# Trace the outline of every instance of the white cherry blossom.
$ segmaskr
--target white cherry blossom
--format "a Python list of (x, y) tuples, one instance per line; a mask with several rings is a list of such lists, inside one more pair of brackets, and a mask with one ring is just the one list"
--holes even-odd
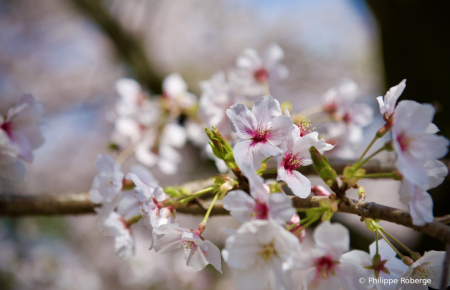
[(314, 231), (313, 237), (317, 248), (309, 252), (299, 252), (296, 256), (293, 265), (293, 270), (308, 270), (304, 284), (304, 289), (319, 289), (338, 290), (339, 288), (351, 290), (358, 289), (367, 289), (368, 284), (362, 284), (357, 280), (368, 275), (368, 270), (355, 263), (353, 255), (347, 256), (342, 255), (349, 250), (350, 239), (348, 230), (343, 226), (339, 224), (332, 224), (328, 222), (322, 222)]
[(422, 105), (414, 101), (405, 100), (400, 102), (395, 110), (394, 117), (394, 125), (392, 129), (392, 136), (394, 148), (397, 155), (397, 168), (403, 174), (404, 178), (415, 184), (426, 188), (429, 187), (431, 180), (425, 168), (426, 161), (438, 159), (443, 157), (447, 154), (449, 141), (444, 137), (433, 134), (439, 129), (432, 123), (435, 110), (431, 105), (427, 104)]
[(318, 132), (311, 132), (301, 137), (301, 131), (296, 125), (292, 131), (289, 132), (281, 144), (282, 153), (278, 158), (277, 180), (281, 180), (285, 181), (294, 194), (302, 198), (306, 198), (311, 192), (311, 183), (309, 179), (296, 170), (298, 167), (311, 165), (312, 161), (309, 149), (313, 146), (322, 154), (326, 151), (331, 150), (333, 146), (326, 143), (324, 139), (318, 140)]
[(105, 204), (100, 208), (95, 210), (99, 216), (99, 220), (97, 224), (98, 230), (105, 236), (111, 236), (115, 238), (115, 250), (118, 258), (122, 258), (136, 254), (135, 253), (135, 240), (131, 229), (131, 225), (126, 221), (139, 214), (139, 204), (135, 198), (131, 194), (127, 194), (121, 199), (116, 211), (111, 211), (110, 205)]
[(244, 222), (256, 219), (265, 220), (270, 219), (283, 226), (292, 217), (296, 210), (293, 208), (291, 199), (282, 193), (275, 193), (269, 194), (265, 187), (262, 179), (256, 173), (248, 176), (250, 186), (251, 196), (241, 190), (230, 191), (224, 198), (224, 208), (230, 211), (230, 214), (240, 222)]
[(242, 168), (251, 168), (258, 169), (264, 159), (270, 156), (275, 156), (281, 153), (281, 149), (277, 147), (283, 140), (288, 132), (293, 129), (291, 118), (282, 114), (279, 102), (270, 96), (265, 96), (258, 99), (255, 103), (251, 111), (243, 104), (235, 104), (227, 110), (227, 115), (231, 122), (232, 129), (241, 140), (234, 146), (234, 156), (237, 164)]
[[(398, 290), (427, 290), (428, 286), (432, 288), (439, 289), (441, 284), (443, 269), (443, 265), (445, 257), (446, 252), (436, 251), (430, 251), (425, 253), (423, 257), (422, 257), (411, 265), (402, 276), (403, 278), (408, 279), (431, 279), (431, 283), (427, 285), (412, 283), (407, 284), (405, 283), (399, 283), (396, 288)], [(450, 281), (449, 279), (446, 286), (450, 286)]]
[[(376, 242), (373, 242), (370, 246), (370, 254), (362, 251), (356, 250), (343, 254), (342, 257), (348, 261), (352, 261), (356, 264), (366, 268), (368, 271), (366, 278), (366, 283), (370, 283), (368, 277), (387, 279), (395, 279), (399, 280), (402, 275), (409, 267), (400, 259), (396, 257), (396, 253), (388, 243), (383, 239), (378, 240), (378, 253), (380, 257), (380, 261), (378, 265), (374, 265), (372, 260), (376, 253)], [(378, 290), (395, 290), (397, 284), (372, 283), (372, 286), (376, 286)], [(372, 267), (371, 269), (367, 269), (368, 267)]]
[(433, 210), (433, 201), (431, 197), (426, 191), (430, 189), (436, 187), (442, 183), (444, 179), (448, 174), (448, 169), (446, 165), (439, 161), (435, 160), (427, 160), (424, 165), (431, 184), (425, 186), (417, 185), (407, 179), (403, 180), (400, 190), (400, 200), (409, 206), (409, 209), (414, 225), (422, 226), (426, 224), (434, 221)]
[(43, 109), (40, 103), (31, 95), (23, 95), (16, 103), (10, 107), (3, 107), (10, 103), (3, 104), (0, 113), (0, 178), (15, 181), (22, 181), (25, 176), (26, 170), (21, 161), (32, 163), (34, 159), (33, 150), (41, 146), (44, 141), (39, 126), (42, 120), (43, 114)]
[(350, 79), (342, 79), (339, 84), (329, 89), (323, 96), (323, 111), (331, 115), (339, 112), (346, 111), (353, 102), (359, 93), (359, 89), (357, 83)]
[(170, 197), (163, 191), (162, 187), (159, 187), (154, 179), (148, 180), (143, 180), (137, 175), (133, 173), (130, 173), (126, 176), (131, 179), (134, 183), (136, 185), (135, 190), (137, 192), (136, 197), (139, 202), (140, 206), (140, 212), (143, 218), (146, 219), (146, 225), (150, 225), (151, 228), (155, 228), (162, 224), (173, 223), (174, 219), (172, 214), (174, 210), (169, 207), (162, 207), (159, 203), (165, 200)]
[(245, 223), (233, 234), (226, 240), (225, 247), (222, 252), (222, 256), (229, 266), (237, 270), (236, 275), (236, 283), (238, 288), (244, 290), (261, 290), (266, 288), (270, 282), (272, 289), (285, 290), (291, 289), (290, 271), (283, 270), (290, 267), (293, 256), (301, 247), (298, 238), (293, 235), (282, 227), (272, 221), (258, 220), (254, 220)]
[(192, 107), (197, 104), (197, 99), (195, 95), (187, 91), (187, 84), (178, 73), (174, 73), (167, 76), (163, 81), (162, 88), (163, 86), (163, 95), (162, 93), (163, 98), (169, 102), (169, 106), (176, 106), (182, 109), (188, 109)]
[(380, 112), (385, 120), (389, 120), (394, 112), (397, 100), (403, 92), (406, 86), (406, 79), (404, 79), (397, 85), (393, 87), (391, 87), (384, 97), (384, 100), (382, 96), (377, 97), (377, 100), (380, 108)]
[(99, 155), (96, 160), (96, 164), (98, 172), (97, 176), (95, 177), (90, 190), (90, 200), (94, 203), (113, 203), (112, 208), (113, 210), (120, 199), (122, 189), (123, 185), (123, 179), (124, 175), (120, 169), (120, 165), (115, 162), (111, 156), (107, 155)]
[(264, 93), (263, 84), (270, 80), (278, 80), (286, 78), (288, 75), (288, 69), (280, 63), (284, 58), (284, 53), (280, 46), (274, 43), (273, 43), (266, 50), (262, 58), (261, 58), (256, 50), (252, 48), (246, 48), (238, 58), (236, 62), (237, 70), (231, 73), (230, 78), (237, 84), (244, 95), (259, 97)]
[(178, 169), (178, 165), (182, 159), (180, 155), (175, 148), (181, 148), (186, 142), (186, 133), (183, 127), (174, 123), (168, 123), (164, 128), (159, 140), (159, 145), (156, 149), (157, 135), (157, 130), (148, 130), (143, 138), (136, 146), (135, 155), (137, 160), (144, 165), (150, 168), (157, 165), (161, 172), (168, 175), (172, 175), (176, 173)]
[(206, 265), (210, 264), (216, 268), (221, 273), (221, 262), (220, 251), (214, 244), (207, 240), (204, 240), (197, 231), (189, 230), (179, 226), (178, 224), (166, 224), (160, 226), (153, 231), (157, 235), (157, 239), (154, 244), (155, 251), (164, 254), (180, 249), (184, 249), (185, 253), (186, 265), (196, 271), (202, 270)]

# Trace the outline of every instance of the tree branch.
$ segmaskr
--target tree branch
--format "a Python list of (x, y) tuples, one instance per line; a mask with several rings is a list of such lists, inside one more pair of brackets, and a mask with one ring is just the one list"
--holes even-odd
[(118, 22), (110, 13), (102, 0), (72, 0), (72, 1), (76, 7), (87, 15), (100, 27), (109, 38), (114, 46), (119, 57), (121, 57), (134, 71), (137, 79), (144, 87), (152, 92), (157, 94), (161, 93), (161, 88), (162, 78), (151, 68), (153, 67), (147, 56), (143, 46), (139, 40), (129, 33), (126, 32)]

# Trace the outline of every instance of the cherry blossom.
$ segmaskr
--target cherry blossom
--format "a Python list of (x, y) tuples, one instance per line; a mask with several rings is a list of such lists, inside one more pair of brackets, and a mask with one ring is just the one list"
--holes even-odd
[(277, 80), (286, 78), (288, 75), (288, 69), (280, 63), (284, 56), (283, 50), (276, 44), (271, 44), (265, 52), (262, 58), (261, 58), (256, 50), (252, 48), (246, 48), (238, 58), (236, 62), (237, 70), (233, 72), (230, 77), (240, 88), (244, 95), (259, 97), (264, 93), (263, 85), (270, 79)]
[(234, 146), (234, 156), (237, 164), (242, 168), (253, 168), (258, 169), (264, 159), (271, 156), (275, 156), (281, 153), (281, 149), (277, 147), (283, 140), (287, 133), (293, 129), (291, 118), (282, 114), (279, 102), (270, 96), (265, 96), (258, 99), (255, 103), (251, 111), (243, 104), (235, 104), (227, 110), (227, 115), (231, 122), (232, 129), (241, 140)]
[(97, 176), (95, 177), (90, 190), (90, 200), (94, 203), (113, 203), (111, 211), (114, 209), (120, 199), (122, 189), (123, 185), (123, 179), (124, 175), (120, 169), (120, 165), (115, 162), (111, 156), (107, 155), (99, 155), (96, 160), (96, 164), (98, 172)]
[(157, 165), (161, 172), (168, 175), (172, 175), (176, 173), (178, 169), (178, 165), (181, 161), (181, 156), (175, 149), (183, 146), (186, 142), (186, 134), (183, 127), (174, 123), (168, 123), (164, 128), (162, 133), (158, 140), (157, 135), (158, 133), (156, 129), (152, 130), (148, 130), (143, 138), (136, 146), (135, 155), (137, 160), (144, 165), (150, 168)]
[(162, 88), (163, 86), (163, 92), (162, 97), (169, 103), (168, 105), (169, 107), (174, 106), (178, 107), (182, 109), (188, 109), (196, 105), (197, 101), (196, 96), (191, 93), (187, 92), (187, 84), (178, 73), (174, 73), (167, 76), (163, 81)]
[(263, 180), (256, 173), (248, 176), (250, 186), (251, 196), (241, 190), (230, 191), (223, 200), (225, 209), (229, 210), (231, 215), (239, 221), (244, 222), (251, 220), (258, 219), (265, 220), (270, 219), (283, 226), (292, 217), (296, 210), (293, 208), (291, 199), (282, 193), (271, 193), (264, 186)]
[(222, 252), (222, 256), (229, 266), (237, 270), (236, 275), (236, 283), (238, 288), (244, 290), (254, 290), (265, 289), (270, 282), (272, 289), (286, 290), (291, 289), (290, 271), (282, 270), (290, 267), (294, 255), (301, 247), (298, 238), (293, 235), (282, 227), (270, 220), (253, 220), (245, 223), (233, 234), (226, 241), (225, 247)]
[(133, 173), (130, 173), (126, 176), (131, 179), (134, 183), (136, 185), (135, 190), (137, 192), (136, 197), (139, 202), (140, 206), (140, 213), (147, 221), (151, 227), (151, 228), (155, 228), (162, 224), (173, 223), (174, 219), (172, 214), (174, 210), (169, 207), (162, 207), (161, 202), (170, 197), (166, 194), (165, 194), (162, 188), (158, 186), (156, 180), (152, 179), (148, 180), (143, 180), (137, 175)]
[(281, 180), (285, 181), (294, 194), (302, 198), (306, 198), (311, 192), (311, 183), (309, 179), (296, 170), (298, 167), (312, 165), (312, 160), (309, 150), (313, 145), (322, 154), (326, 151), (331, 150), (334, 146), (326, 143), (324, 139), (319, 140), (317, 131), (306, 134), (302, 138), (300, 129), (296, 126), (294, 126), (292, 131), (289, 132), (281, 144), (282, 153), (278, 158), (277, 180)]
[(398, 99), (403, 92), (406, 86), (406, 81), (404, 78), (399, 84), (395, 86), (390, 88), (388, 92), (386, 94), (383, 101), (383, 97), (379, 96), (377, 99), (380, 108), (380, 112), (385, 120), (389, 120), (394, 112), (395, 106)]
[(306, 229), (302, 227), (299, 223), (300, 223), (300, 218), (298, 214), (294, 214), (291, 218), (288, 223), (289, 226), (296, 225), (288, 231), (292, 232), (291, 233), (297, 237), (300, 243), (302, 243), (306, 235)]
[(339, 84), (334, 87), (330, 88), (323, 96), (323, 108), (324, 112), (332, 115), (339, 112), (346, 111), (353, 102), (357, 96), (359, 91), (358, 86), (353, 80), (349, 79), (342, 79)]
[(392, 136), (394, 148), (397, 155), (397, 168), (403, 174), (404, 178), (415, 184), (426, 188), (429, 187), (431, 181), (425, 167), (426, 161), (438, 159), (447, 155), (449, 140), (442, 136), (435, 135), (438, 129), (432, 122), (435, 110), (431, 105), (427, 104), (423, 105), (413, 101), (404, 100), (400, 102), (395, 110), (394, 117), (394, 125), (392, 129)]
[(403, 180), (400, 190), (400, 200), (404, 203), (408, 205), (414, 225), (422, 226), (426, 224), (434, 221), (433, 210), (433, 201), (431, 197), (426, 191), (439, 185), (440, 185), (448, 174), (448, 169), (446, 165), (439, 161), (435, 160), (430, 160), (425, 162), (425, 169), (430, 179), (430, 185), (424, 186), (417, 185), (407, 179)]
[(221, 273), (221, 264), (220, 251), (214, 244), (207, 240), (204, 240), (199, 232), (181, 227), (177, 224), (166, 224), (154, 229), (154, 233), (157, 235), (157, 239), (154, 244), (155, 251), (164, 254), (180, 249), (184, 249), (185, 253), (186, 265), (196, 271), (202, 270), (206, 265), (210, 264), (216, 268)]
[(355, 263), (353, 254), (347, 256), (343, 254), (349, 250), (349, 232), (345, 227), (339, 224), (332, 224), (328, 222), (322, 222), (314, 231), (313, 236), (317, 248), (309, 252), (299, 252), (295, 257), (292, 270), (308, 270), (304, 284), (305, 289), (321, 289), (338, 290), (339, 288), (351, 290), (356, 289), (367, 289), (369, 285), (360, 283), (357, 279), (368, 276), (368, 270)]
[[(440, 285), (442, 280), (443, 264), (445, 257), (445, 252), (437, 251), (430, 251), (425, 253), (423, 257), (422, 257), (411, 265), (402, 276), (402, 278), (409, 279), (431, 279), (431, 283), (427, 285), (412, 283), (399, 283), (396, 289), (407, 290), (424, 290), (428, 289), (428, 286), (432, 288), (440, 289)], [(450, 285), (450, 279), (447, 283), (446, 287)]]
[[(368, 275), (376, 279), (378, 278), (387, 279), (395, 279), (399, 280), (402, 275), (409, 267), (400, 259), (396, 257), (396, 251), (383, 239), (378, 240), (378, 252), (379, 258), (375, 265), (373, 259), (376, 254), (376, 242), (373, 242), (370, 246), (370, 255), (365, 252), (356, 250), (347, 253), (341, 256), (348, 260), (352, 260), (356, 264), (360, 265), (369, 271)], [(374, 283), (378, 290), (395, 290), (396, 284)], [(365, 280), (369, 283), (368, 279)]]
[[(44, 141), (39, 126), (43, 116), (43, 109), (40, 103), (31, 95), (24, 95), (11, 107), (8, 101), (2, 106), (0, 113), (0, 178), (15, 181), (23, 181), (26, 171), (25, 167), (21, 161), (32, 163), (34, 159), (33, 150), (41, 146)], [(7, 105), (9, 107), (2, 107)]]
[(124, 195), (118, 206), (117, 211), (111, 211), (110, 205), (104, 205), (96, 211), (100, 218), (96, 228), (105, 236), (113, 236), (115, 239), (115, 248), (117, 257), (122, 258), (136, 254), (135, 253), (135, 240), (131, 230), (131, 225), (126, 221), (139, 214), (138, 203), (131, 195)]

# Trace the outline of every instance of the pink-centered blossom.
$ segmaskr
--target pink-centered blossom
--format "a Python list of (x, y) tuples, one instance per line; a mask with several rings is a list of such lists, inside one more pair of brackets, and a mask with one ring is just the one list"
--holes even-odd
[(33, 150), (41, 146), (44, 141), (39, 127), (43, 116), (43, 109), (40, 103), (31, 95), (23, 95), (14, 105), (10, 106), (8, 102), (2, 105), (0, 113), (0, 178), (15, 181), (21, 181), (25, 178), (26, 171), (25, 167), (21, 161), (32, 163), (34, 159)]
[(263, 84), (267, 83), (270, 80), (278, 80), (286, 78), (288, 75), (288, 69), (280, 63), (284, 58), (284, 53), (280, 46), (276, 44), (271, 44), (265, 52), (262, 58), (261, 58), (256, 50), (252, 48), (246, 48), (238, 58), (236, 62), (237, 69), (230, 74), (231, 79), (238, 87), (243, 95), (258, 97), (264, 94), (264, 89)]
[(210, 264), (216, 268), (221, 273), (221, 262), (220, 251), (214, 244), (209, 241), (204, 239), (199, 232), (181, 227), (177, 224), (166, 224), (154, 229), (154, 233), (157, 235), (157, 239), (154, 244), (155, 251), (164, 254), (177, 250), (183, 249), (185, 253), (186, 265), (195, 271), (201, 271), (206, 265)]
[(116, 205), (120, 199), (120, 197), (123, 185), (123, 181), (124, 175), (121, 170), (120, 165), (115, 162), (111, 156), (107, 155), (98, 155), (96, 162), (98, 173), (95, 177), (90, 190), (90, 200), (94, 203), (114, 203), (113, 210)]
[(400, 102), (395, 110), (394, 117), (394, 125), (392, 129), (392, 136), (394, 148), (397, 155), (397, 168), (403, 174), (404, 178), (417, 185), (427, 188), (430, 186), (431, 180), (427, 172), (425, 165), (428, 160), (435, 160), (444, 157), (448, 151), (449, 140), (444, 137), (434, 134), (439, 130), (432, 122), (435, 110), (430, 104), (420, 104), (414, 101), (405, 100)]
[(191, 108), (196, 105), (197, 101), (197, 97), (192, 93), (188, 92), (187, 88), (188, 88), (186, 83), (181, 76), (177, 73), (172, 73), (165, 78), (162, 85), (163, 91), (162, 95), (164, 99), (168, 102), (169, 109), (173, 109), (174, 107), (179, 108), (184, 110)]
[(302, 198), (306, 198), (311, 192), (311, 183), (309, 179), (296, 170), (299, 167), (313, 164), (309, 150), (313, 145), (322, 155), (326, 151), (331, 150), (333, 146), (326, 143), (324, 139), (318, 139), (318, 132), (311, 132), (301, 137), (301, 131), (297, 126), (293, 126), (293, 130), (289, 132), (281, 144), (282, 154), (278, 156), (277, 179), (285, 181), (294, 194)]
[[(394, 279), (399, 280), (402, 275), (409, 267), (400, 259), (396, 257), (396, 251), (383, 239), (378, 240), (378, 255), (380, 256), (379, 261), (375, 264), (373, 263), (373, 259), (376, 253), (376, 242), (373, 242), (370, 246), (370, 254), (363, 251), (355, 250), (344, 254), (342, 257), (348, 261), (352, 261), (356, 264), (367, 269), (367, 274), (365, 277), (367, 285), (369, 282), (369, 278)], [(372, 283), (372, 286), (376, 286), (378, 290), (395, 290), (397, 284)]]
[(323, 111), (331, 115), (345, 111), (348, 109), (358, 95), (359, 89), (357, 83), (350, 79), (342, 79), (339, 84), (329, 89), (323, 96)]
[(304, 284), (304, 289), (324, 289), (331, 290), (346, 289), (350, 290), (359, 289), (367, 289), (368, 284), (361, 284), (358, 280), (362, 277), (366, 277), (368, 271), (353, 261), (352, 257), (347, 257), (343, 254), (349, 250), (350, 239), (348, 230), (343, 226), (339, 224), (332, 224), (328, 222), (322, 222), (314, 231), (313, 235), (316, 245), (316, 249), (308, 252), (298, 252), (294, 260), (292, 270), (308, 270)]
[(235, 104), (228, 109), (226, 113), (231, 122), (231, 128), (241, 140), (234, 146), (234, 156), (237, 163), (241, 168), (250, 168), (259, 169), (263, 160), (268, 157), (277, 155), (281, 153), (281, 149), (277, 147), (283, 140), (288, 132), (293, 129), (293, 123), (291, 118), (282, 114), (279, 102), (270, 96), (265, 96), (258, 99), (255, 103), (251, 111), (243, 104)]
[(241, 190), (236, 190), (228, 192), (224, 199), (224, 208), (228, 210), (232, 216), (241, 222), (258, 219), (261, 220), (265, 220), (270, 219), (283, 226), (292, 217), (296, 210), (293, 208), (291, 199), (283, 193), (274, 193), (270, 194), (265, 187), (262, 178), (255, 173), (247, 176), (249, 180), (251, 196)]
[(391, 87), (384, 97), (384, 100), (382, 96), (377, 97), (377, 100), (380, 108), (380, 112), (385, 120), (389, 120), (394, 112), (397, 100), (403, 92), (406, 86), (406, 80), (404, 79), (397, 85), (393, 87)]
[(130, 173), (126, 176), (133, 181), (136, 187), (135, 188), (136, 194), (135, 196), (139, 202), (140, 206), (140, 212), (143, 218), (146, 220), (145, 224), (148, 225), (149, 224), (151, 228), (155, 228), (163, 224), (173, 223), (174, 221), (173, 212), (174, 214), (174, 209), (167, 207), (163, 207), (161, 203), (170, 197), (164, 192), (162, 188), (158, 186), (156, 180), (152, 179), (148, 180), (143, 180), (137, 175), (133, 173)]
[(414, 225), (421, 226), (434, 221), (433, 210), (433, 200), (426, 190), (436, 187), (442, 183), (444, 179), (448, 174), (448, 169), (446, 165), (439, 161), (435, 160), (429, 160), (424, 163), (425, 170), (429, 178), (429, 185), (423, 186), (415, 184), (407, 179), (402, 180), (402, 185), (400, 189), (400, 200), (409, 206), (409, 209)]
[(301, 246), (296, 236), (287, 231), (282, 227), (270, 220), (253, 220), (245, 223), (234, 233), (226, 240), (225, 247), (222, 252), (222, 256), (229, 266), (237, 270), (236, 275), (236, 284), (239, 289), (244, 290), (261, 290), (266, 288), (269, 283), (273, 289), (286, 290), (291, 289), (290, 271), (284, 269), (291, 267), (292, 259), (294, 254), (300, 250)]
[[(427, 285), (426, 283), (399, 283), (396, 288), (398, 290), (425, 290), (429, 287), (437, 289), (440, 289), (442, 279), (443, 269), (443, 265), (446, 253), (441, 251), (430, 251), (425, 253), (423, 257), (422, 257), (411, 265), (405, 272), (402, 276), (402, 278), (410, 280), (421, 279), (430, 279), (431, 283)], [(446, 282), (446, 287), (450, 286), (450, 279)]]

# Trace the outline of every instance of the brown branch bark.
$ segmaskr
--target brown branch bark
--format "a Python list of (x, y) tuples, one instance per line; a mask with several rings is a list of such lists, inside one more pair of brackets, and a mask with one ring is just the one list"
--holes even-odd
[(110, 13), (102, 0), (72, 0), (73, 4), (81, 11), (89, 17), (101, 28), (111, 41), (114, 46), (118, 56), (131, 68), (133, 69), (136, 79), (147, 89), (154, 93), (161, 93), (161, 85), (162, 81), (161, 76), (156, 73), (152, 68), (153, 67), (149, 59), (141, 42), (131, 34), (125, 31), (120, 24)]
[[(0, 216), (9, 216), (14, 217), (32, 215), (54, 215), (87, 214), (94, 213), (94, 208), (99, 205), (93, 204), (89, 199), (89, 194), (84, 193), (82, 194), (50, 195), (28, 196), (6, 195), (0, 195)], [(413, 226), (411, 217), (409, 213), (401, 210), (369, 202), (359, 202), (353, 199), (354, 205), (341, 204), (338, 211), (345, 213), (354, 214), (365, 218), (378, 219), (402, 225), (433, 237), (446, 243), (450, 243), (450, 227), (438, 221), (433, 222), (423, 226)], [(297, 208), (310, 208), (320, 206), (320, 201), (327, 197), (311, 197), (304, 199), (293, 197), (293, 205)], [(181, 213), (195, 215), (204, 215), (206, 210), (196, 205), (177, 208), (177, 212)], [(219, 204), (213, 207), (211, 215), (226, 215), (229, 213)]]
[(450, 245), (448, 242), (446, 245), (446, 255), (444, 260), (442, 277), (441, 286), (441, 288), (439, 289), (443, 290), (447, 289), (448, 279), (449, 281), (450, 262)]

